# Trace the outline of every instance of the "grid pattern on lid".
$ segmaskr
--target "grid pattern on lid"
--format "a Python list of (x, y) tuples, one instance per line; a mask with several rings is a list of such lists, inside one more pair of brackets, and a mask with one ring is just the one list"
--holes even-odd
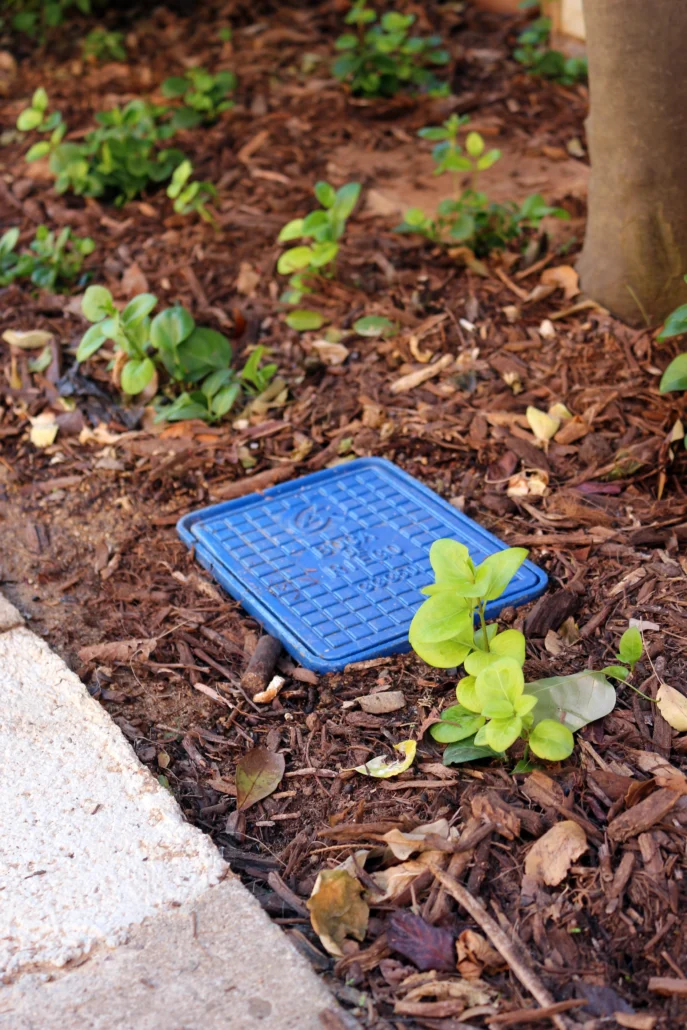
[[(406, 637), (410, 621), (423, 597), (418, 590), (433, 579), (428, 558), (430, 544), (443, 535), (465, 540), (476, 562), (495, 550), (494, 538), (459, 513), (441, 504), (428, 504), (426, 494), (409, 478), (368, 463), (357, 472), (354, 465), (331, 470), (340, 474), (322, 481), (318, 476), (305, 478), (298, 489), (255, 497), (194, 527), (194, 535), (228, 568), (247, 593), (253, 592), (313, 653), (330, 660), (354, 660), (353, 655)], [(522, 594), (533, 574), (523, 567), (507, 593)]]

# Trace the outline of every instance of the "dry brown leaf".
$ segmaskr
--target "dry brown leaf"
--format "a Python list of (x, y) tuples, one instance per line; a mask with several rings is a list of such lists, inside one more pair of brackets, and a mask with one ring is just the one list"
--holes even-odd
[(423, 850), (422, 846), (428, 836), (437, 836), (445, 840), (457, 835), (456, 831), (451, 832), (448, 822), (444, 817), (431, 823), (416, 827), (413, 831), (404, 832), (399, 829), (393, 829), (383, 835), (383, 839), (387, 844), (395, 857), (403, 861), (407, 859), (415, 852)]
[(565, 299), (570, 300), (576, 296), (579, 292), (579, 277), (577, 272), (571, 265), (562, 265), (544, 270), (541, 276), (541, 284), (547, 286), (551, 285), (563, 289)]
[(687, 777), (664, 758), (656, 753), (639, 751), (635, 750), (630, 753), (640, 770), (652, 776), (659, 787), (678, 791), (682, 793), (687, 793)]
[(343, 364), (348, 357), (350, 352), (347, 347), (340, 343), (331, 342), (324, 339), (318, 339), (310, 343), (310, 348), (315, 351), (324, 365), (331, 366), (337, 366)]
[(439, 1001), (451, 999), (460, 999), (465, 1002), (465, 1007), (488, 1004), (491, 998), (487, 985), (480, 982), (451, 979), (438, 979), (414, 987), (406, 994), (403, 1000), (407, 1002), (419, 1001), (428, 997), (432, 997)]
[(383, 893), (370, 895), (371, 904), (375, 905), (390, 902), (399, 903), (406, 891), (413, 885), (417, 891), (429, 885), (434, 877), (432, 866), (436, 867), (437, 863), (445, 863), (447, 854), (437, 851), (427, 851), (416, 859), (412, 859), (376, 872), (372, 874), (372, 878)]
[(82, 662), (100, 661), (105, 663), (114, 662), (127, 662), (134, 659), (141, 661), (147, 660), (156, 647), (158, 642), (156, 638), (134, 638), (124, 640), (91, 645), (81, 648), (77, 653)]
[(360, 942), (364, 939), (369, 918), (369, 907), (361, 896), (363, 888), (361, 883), (345, 869), (321, 870), (316, 880), (311, 896), (307, 903), (312, 925), (328, 953), (338, 957), (343, 957), (342, 944), (347, 936), (351, 936)]
[(444, 354), (435, 362), (422, 368), (409, 373), (401, 377), (389, 386), (390, 392), (394, 394), (404, 393), (411, 390), (432, 378), (438, 375), (444, 370), (454, 363), (454, 359), (452, 355)]
[[(459, 972), (468, 979), (473, 979), (485, 970), (488, 974), (500, 972), (507, 966), (499, 952), (483, 937), (475, 931), (467, 929), (460, 934), (456, 943), (457, 960)], [(473, 971), (477, 969), (477, 974)]]
[(149, 285), (146, 277), (137, 263), (133, 262), (125, 271), (122, 277), (121, 284), (121, 289), (124, 296), (128, 299), (132, 299), (139, 294), (149, 292)]
[(402, 691), (384, 691), (376, 694), (364, 695), (356, 699), (364, 711), (369, 714), (386, 714), (403, 708), (406, 704), (406, 700)]
[(588, 434), (590, 427), (580, 416), (575, 416), (564, 423), (556, 433), (554, 437), (556, 443), (567, 445), (571, 444), (582, 438)]
[(272, 752), (268, 748), (260, 746), (252, 749), (240, 758), (236, 766), (237, 808), (243, 811), (272, 794), (283, 778), (285, 766), (284, 754)]
[(571, 864), (585, 852), (588, 846), (585, 831), (573, 820), (566, 820), (556, 824), (537, 841), (528, 852), (525, 863), (525, 874), (550, 886), (556, 886), (566, 877)]
[(239, 273), (236, 282), (236, 291), (246, 296), (252, 296), (260, 281), (260, 275), (249, 262), (241, 261), (239, 269)]

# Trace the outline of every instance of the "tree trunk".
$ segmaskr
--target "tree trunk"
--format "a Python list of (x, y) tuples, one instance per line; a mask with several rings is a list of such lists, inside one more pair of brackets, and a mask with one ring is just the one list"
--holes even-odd
[(687, 35), (687, 3), (670, 0), (584, 0), (592, 111), (586, 124), (591, 168), (588, 227), (579, 266), (582, 290), (627, 323), (657, 325), (679, 304), (687, 302), (687, 288), (682, 277), (687, 271), (687, 65), (684, 54)]

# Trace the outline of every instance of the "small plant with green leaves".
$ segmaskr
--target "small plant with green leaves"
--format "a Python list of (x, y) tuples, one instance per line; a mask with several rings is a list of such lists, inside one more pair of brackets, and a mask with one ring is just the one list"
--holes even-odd
[(617, 654), (615, 656), (617, 661), (623, 664), (614, 664), (606, 667), (601, 671), (605, 674), (623, 682), (627, 681), (634, 673), (635, 666), (643, 655), (644, 647), (641, 634), (637, 626), (630, 626), (621, 637)]
[(332, 66), (332, 74), (339, 80), (350, 84), (352, 95), (371, 97), (392, 97), (401, 89), (413, 88), (429, 92), (435, 95), (448, 95), (448, 86), (439, 80), (432, 69), (447, 65), (450, 58), (438, 35), (424, 37), (410, 34), (416, 16), (393, 11), (385, 12), (378, 22), (376, 12), (362, 0), (355, 0), (345, 19), (346, 23), (355, 28), (355, 32), (347, 32), (338, 37), (334, 46), (341, 53)]
[(109, 31), (103, 28), (95, 28), (82, 40), (82, 51), (85, 59), (99, 62), (116, 61), (122, 62), (127, 60), (127, 52), (124, 45), (124, 33), (115, 31)]
[(554, 677), (526, 684), (522, 670), (525, 660), (525, 637), (513, 628), (499, 633), (497, 623), (487, 624), (485, 616), (487, 603), (500, 599), (528, 553), (523, 548), (508, 548), (494, 553), (475, 566), (465, 545), (450, 539), (435, 541), (429, 552), (436, 582), (422, 591), (429, 596), (414, 615), (408, 638), (415, 652), (430, 665), (441, 668), (464, 667), (466, 673), (456, 687), (457, 704), (447, 708), (429, 732), (436, 741), (449, 745), (444, 754), (445, 765), (503, 754), (520, 738), (537, 757), (558, 761), (568, 756), (573, 748), (573, 732), (608, 713), (615, 705), (615, 692), (603, 673), (586, 672), (566, 677)]
[(0, 286), (6, 286), (13, 281), (15, 275), (15, 271), (19, 258), (15, 250), (20, 235), (20, 231), (18, 227), (13, 227), (5, 232), (0, 239)]
[(153, 294), (139, 294), (120, 313), (108, 289), (91, 285), (83, 296), (82, 309), (85, 316), (93, 324), (84, 335), (77, 349), (77, 361), (82, 362), (94, 356), (109, 339), (114, 345), (120, 386), (126, 396), (136, 396), (152, 386), (156, 393), (162, 376), (167, 378), (156, 401), (159, 421), (176, 421), (191, 418), (201, 418), (209, 422), (217, 421), (226, 415), (244, 390), (249, 393), (257, 391), (257, 385), (267, 384), (276, 370), (276, 365), (259, 368), (263, 350), (258, 348), (238, 375), (231, 367), (232, 349), (229, 340), (222, 334), (210, 328), (197, 326), (189, 311), (180, 305), (166, 309), (150, 319), (158, 300)]
[(97, 128), (88, 133), (82, 142), (64, 142), (67, 127), (58, 111), (48, 115), (49, 99), (42, 87), (34, 93), (30, 107), (21, 112), (16, 125), (22, 131), (36, 131), (49, 135), (49, 139), (33, 144), (26, 156), (27, 162), (49, 157), (49, 168), (55, 176), (55, 188), (58, 193), (70, 191), (78, 195), (112, 198), (118, 206), (139, 195), (151, 184), (161, 183), (170, 179), (174, 171), (186, 158), (179, 149), (158, 147), (176, 132), (166, 119), (167, 109), (140, 99), (131, 101), (125, 106), (96, 114)]
[[(513, 52), (514, 58), (527, 69), (530, 74), (555, 81), (567, 86), (586, 80), (588, 75), (588, 63), (586, 57), (566, 57), (562, 52), (550, 48), (549, 44), (552, 25), (550, 17), (540, 16), (529, 23), (525, 29), (519, 34), (516, 48)], [(537, 3), (524, 3), (521, 7), (538, 7)]]
[[(687, 353), (683, 353), (676, 356), (668, 365), (661, 379), (659, 389), (662, 394), (670, 392), (687, 390)], [(677, 336), (687, 334), (687, 304), (683, 304), (674, 310), (668, 317), (658, 338), (660, 342)], [(684, 278), (687, 284), (687, 274)], [(684, 445), (687, 446), (687, 438)]]
[(186, 158), (175, 170), (167, 190), (167, 195), (174, 200), (174, 208), (175, 212), (185, 215), (195, 212), (204, 220), (216, 226), (216, 221), (207, 207), (207, 202), (217, 196), (217, 191), (213, 184), (207, 181), (189, 181), (193, 173), (192, 163)]
[(95, 250), (95, 242), (89, 237), (79, 237), (67, 225), (57, 235), (43, 224), (37, 228), (34, 240), (30, 244), (30, 250), (20, 255), (14, 271), (14, 278), (29, 278), (34, 285), (47, 290), (55, 290), (72, 283), (79, 277), (85, 258)]
[[(70, 8), (75, 8), (83, 14), (91, 13), (91, 0), (4, 0), (3, 8), (10, 15), (9, 24), (14, 31), (20, 32), (34, 39), (44, 41), (49, 31), (62, 25)], [(5, 27), (5, 18), (0, 16), (0, 29)]]
[(279, 233), (278, 242), (285, 243), (297, 240), (308, 241), (282, 252), (277, 264), (279, 274), (290, 276), (289, 289), (281, 298), (286, 303), (297, 304), (304, 293), (312, 292), (312, 280), (317, 276), (334, 274), (335, 264), (340, 248), (339, 242), (345, 233), (347, 220), (354, 209), (359, 197), (361, 187), (359, 183), (348, 183), (336, 190), (328, 182), (318, 182), (314, 189), (316, 198), (322, 206), (303, 218), (297, 218), (287, 223)]
[(236, 87), (236, 76), (230, 71), (221, 71), (214, 75), (201, 67), (190, 68), (183, 76), (171, 76), (162, 83), (162, 92), (165, 97), (172, 99), (181, 99), (184, 105), (176, 109), (172, 117), (172, 123), (175, 128), (185, 129), (216, 122), (222, 112), (230, 109), (234, 106), (229, 97)]
[[(463, 147), (458, 138), (459, 131), (470, 120), (466, 117), (453, 114), (440, 126), (430, 126), (419, 131), (419, 137), (435, 142), (432, 154), (435, 164), (434, 175), (451, 174), (454, 194), (439, 203), (436, 218), (430, 218), (419, 207), (408, 210), (396, 231), (421, 234), (433, 242), (444, 244), (466, 244), (479, 257), (485, 256), (495, 249), (502, 249), (528, 231), (538, 229), (543, 218), (550, 216), (567, 219), (569, 215), (565, 210), (547, 205), (540, 194), (531, 195), (518, 205), (513, 202), (502, 204), (490, 202), (486, 193), (479, 189), (479, 176), (501, 158), (499, 149), (487, 149), (483, 137), (474, 130), (468, 133)], [(463, 177), (469, 174), (469, 185), (463, 186)]]

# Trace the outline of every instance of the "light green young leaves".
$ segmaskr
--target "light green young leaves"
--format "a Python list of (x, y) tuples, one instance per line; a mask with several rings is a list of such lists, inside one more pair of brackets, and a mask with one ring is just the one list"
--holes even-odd
[(545, 719), (538, 723), (531, 731), (528, 740), (530, 748), (534, 754), (541, 758), (551, 761), (562, 761), (572, 753), (574, 746), (574, 739), (571, 730), (563, 723), (550, 719)]

